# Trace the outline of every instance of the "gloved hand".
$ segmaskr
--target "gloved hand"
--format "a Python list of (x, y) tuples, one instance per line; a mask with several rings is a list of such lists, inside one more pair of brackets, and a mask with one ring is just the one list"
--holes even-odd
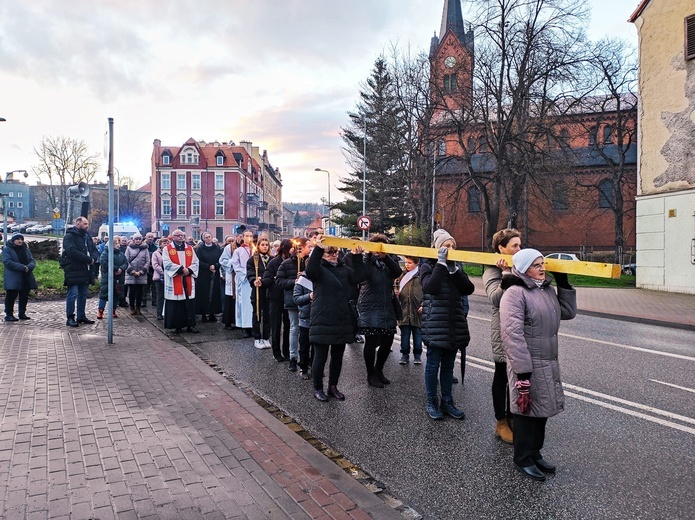
[(459, 268), (455, 261), (447, 261), (446, 264), (449, 274), (453, 274), (457, 272)]
[(570, 285), (568, 280), (568, 276), (566, 273), (556, 272), (552, 272), (553, 277), (555, 280), (556, 284), (558, 287), (567, 288), (571, 289), (571, 285)]
[(525, 415), (530, 412), (531, 406), (532, 401), (530, 395), (530, 380), (526, 379), (527, 380), (518, 379), (514, 387), (518, 390), (517, 405), (519, 408), (520, 413)]
[(447, 255), (449, 251), (449, 248), (445, 247), (441, 247), (438, 251), (438, 262), (436, 263), (446, 265), (446, 261)]

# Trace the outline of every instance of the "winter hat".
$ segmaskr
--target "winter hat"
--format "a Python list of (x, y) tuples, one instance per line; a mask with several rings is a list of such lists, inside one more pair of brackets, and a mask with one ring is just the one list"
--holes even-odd
[(131, 239), (142, 238), (143, 238), (141, 234), (139, 233), (134, 233), (131, 237)]
[(432, 247), (437, 249), (441, 248), (446, 241), (451, 240), (454, 242), (454, 247), (456, 247), (456, 243), (454, 238), (447, 231), (443, 229), (438, 229), (433, 233), (433, 238)]
[(10, 238), (10, 242), (14, 242), (16, 239), (20, 238), (23, 240), (24, 240), (24, 236), (20, 233), (13, 233)]
[(538, 250), (530, 248), (522, 249), (512, 256), (513, 265), (518, 272), (525, 274), (528, 269), (535, 260), (540, 257), (543, 258), (543, 255)]

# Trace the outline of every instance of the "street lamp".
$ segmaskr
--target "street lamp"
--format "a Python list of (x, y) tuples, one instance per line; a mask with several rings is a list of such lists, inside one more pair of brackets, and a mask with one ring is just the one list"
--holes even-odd
[(318, 168), (315, 168), (315, 171), (319, 172), (323, 172), (327, 173), (328, 177), (328, 227), (329, 229), (328, 234), (330, 234), (331, 222), (331, 189), (330, 176), (330, 172), (326, 170)]
[[(349, 113), (350, 118), (354, 121), (364, 121), (363, 148), (363, 190), (362, 211), (362, 215), (366, 215), (366, 172), (367, 168), (366, 159), (367, 135), (367, 120), (365, 116), (360, 116), (353, 113)], [(366, 230), (362, 230), (362, 239), (365, 240), (366, 236)]]
[[(6, 198), (8, 194), (6, 193), (0, 193), (0, 197), (2, 197), (3, 209), (3, 239), (5, 245), (7, 242), (7, 203)], [(3, 184), (5, 189), (7, 188), (7, 182), (9, 177), (16, 173), (23, 173), (25, 179), (28, 177), (28, 172), (25, 170), (14, 170), (6, 173)], [(1, 119), (4, 121), (4, 119), (0, 118)]]

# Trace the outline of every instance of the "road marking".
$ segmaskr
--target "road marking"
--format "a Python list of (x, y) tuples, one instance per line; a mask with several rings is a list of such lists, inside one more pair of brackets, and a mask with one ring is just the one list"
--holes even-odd
[[(563, 387), (569, 391), (565, 391), (565, 395), (581, 400), (595, 404), (616, 411), (644, 419), (655, 423), (689, 433), (695, 434), (695, 428), (683, 425), (667, 420), (656, 417), (618, 405), (620, 404), (658, 415), (661, 415), (673, 420), (695, 425), (695, 419), (627, 400), (580, 387), (572, 384), (563, 383)], [(493, 362), (472, 356), (467, 356), (467, 364), (472, 367), (478, 368), (490, 372), (495, 372), (489, 365), (495, 366)], [(617, 403), (619, 404), (613, 404), (580, 394), (574, 392), (579, 392)], [(474, 363), (468, 361), (473, 359)]]
[[(627, 349), (669, 357), (690, 361), (695, 361), (695, 357), (660, 351), (634, 346), (600, 340), (587, 337), (564, 333), (560, 333), (557, 335), (569, 338), (592, 342), (604, 345)], [(470, 315), (467, 317), (487, 322), (492, 321), (488, 318), (484, 318)]]
[(651, 379), (649, 379), (650, 381), (668, 386), (679, 389), (689, 392), (695, 393), (695, 389), (685, 387), (657, 380)]

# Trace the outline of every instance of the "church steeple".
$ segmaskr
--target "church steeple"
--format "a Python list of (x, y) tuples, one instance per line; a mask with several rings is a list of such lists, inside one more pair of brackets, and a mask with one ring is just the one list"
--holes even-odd
[(462, 13), (461, 0), (445, 0), (444, 4), (441, 27), (439, 35), (439, 41), (442, 41), (447, 31), (451, 29), (454, 34), (464, 47), (472, 48), (473, 44), (473, 30), (465, 31)]

